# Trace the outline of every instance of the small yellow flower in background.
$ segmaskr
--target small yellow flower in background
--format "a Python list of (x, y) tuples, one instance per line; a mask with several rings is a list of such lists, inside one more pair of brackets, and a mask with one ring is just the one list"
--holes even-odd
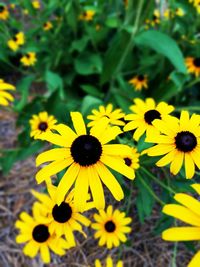
[(7, 106), (9, 105), (9, 101), (11, 101), (11, 103), (14, 99), (12, 95), (9, 93), (5, 91), (9, 90), (15, 90), (15, 86), (12, 85), (8, 83), (5, 83), (3, 79), (0, 79), (0, 105)]
[(125, 212), (121, 212), (118, 210), (113, 210), (113, 206), (109, 205), (106, 211), (102, 210), (99, 210), (99, 214), (94, 214), (95, 223), (92, 223), (91, 227), (96, 230), (95, 236), (94, 234), (95, 239), (99, 239), (99, 246), (101, 246), (106, 245), (109, 250), (113, 247), (117, 247), (119, 246), (121, 242), (126, 242), (127, 240), (126, 234), (131, 232), (131, 227), (127, 225), (130, 224), (132, 220), (130, 217), (126, 217), (126, 216)]
[(113, 110), (113, 106), (112, 104), (108, 104), (106, 107), (101, 105), (98, 110), (94, 109), (92, 111), (92, 115), (88, 115), (87, 118), (88, 119), (92, 121), (88, 123), (88, 127), (91, 127), (98, 123), (103, 117), (105, 117), (109, 119), (109, 124), (112, 125), (116, 125), (121, 126), (125, 125), (125, 122), (123, 120), (125, 113), (123, 113), (121, 109), (117, 109)]
[(13, 39), (8, 40), (8, 42), (7, 43), (9, 48), (14, 51), (17, 51), (21, 45), (22, 46), (25, 42), (25, 40), (24, 33), (22, 32), (18, 32), (14, 37)]
[(199, 0), (195, 0), (197, 1), (194, 1), (194, 7), (195, 7), (198, 14), (200, 13), (200, 1)]
[(125, 8), (129, 7), (128, 6), (128, 0), (123, 0)]
[[(166, 230), (162, 233), (162, 238), (167, 241), (196, 241), (194, 240), (200, 241), (200, 201), (197, 199), (187, 194), (183, 193), (175, 194), (174, 199), (180, 204), (169, 204), (165, 205), (163, 209), (163, 213), (171, 216), (181, 221), (190, 225), (190, 226), (173, 227)], [(200, 267), (200, 250), (194, 256), (188, 265), (188, 267)], [(200, 184), (193, 184), (192, 186), (199, 196), (200, 194)]]
[(86, 10), (84, 13), (79, 16), (79, 19), (82, 20), (88, 21), (92, 21), (94, 16), (96, 12), (93, 10)]
[[(112, 259), (109, 255), (106, 260), (106, 264), (104, 265), (102, 265), (100, 261), (98, 260), (100, 259), (96, 259), (95, 262), (95, 267), (104, 267), (102, 266), (107, 267), (114, 267), (114, 264)], [(118, 267), (123, 267), (123, 263), (121, 260), (117, 262), (115, 266)]]
[(184, 16), (185, 14), (185, 13), (184, 9), (179, 7), (180, 8), (176, 8), (175, 12), (175, 16), (176, 15), (180, 17)]
[(70, 112), (75, 131), (66, 125), (62, 124), (54, 126), (54, 130), (58, 133), (46, 132), (40, 135), (40, 139), (48, 141), (53, 144), (59, 146), (59, 148), (55, 148), (42, 153), (36, 158), (36, 167), (46, 162), (51, 162), (51, 163), (42, 168), (36, 175), (36, 179), (38, 183), (49, 180), (51, 176), (59, 172), (68, 167), (58, 186), (57, 200), (57, 204), (60, 205), (66, 194), (74, 184), (74, 202), (78, 210), (84, 211), (89, 189), (90, 188), (95, 207), (101, 209), (105, 207), (105, 201), (102, 183), (110, 190), (115, 199), (119, 201), (124, 198), (124, 193), (119, 183), (107, 167), (111, 168), (130, 179), (133, 180), (135, 176), (133, 169), (126, 165), (123, 159), (123, 155), (127, 156), (130, 152), (130, 148), (126, 145), (118, 144), (107, 144), (122, 132), (118, 126), (108, 126), (109, 122), (108, 118), (102, 118), (99, 123), (92, 127), (88, 135), (82, 115), (78, 112)]
[(153, 135), (159, 132), (153, 124), (152, 124), (155, 119), (160, 119), (169, 121), (169, 119), (173, 118), (170, 114), (174, 109), (174, 107), (164, 102), (161, 102), (156, 105), (155, 100), (151, 98), (147, 98), (144, 102), (142, 99), (136, 98), (133, 100), (135, 104), (130, 107), (130, 109), (133, 113), (125, 116), (125, 120), (131, 121), (124, 126), (124, 131), (128, 131), (136, 129), (136, 130), (133, 135), (133, 140), (134, 138), (137, 142), (141, 136), (146, 132), (146, 134)]
[(153, 14), (152, 19), (148, 19), (144, 22), (148, 25), (150, 25), (154, 27), (155, 26), (159, 24), (160, 24), (160, 14), (159, 10), (155, 9), (157, 10), (154, 10)]
[(32, 0), (32, 5), (34, 9), (40, 9), (41, 5), (40, 7), (40, 1), (36, 0), (34, 0), (33, 2)]
[(100, 31), (101, 27), (101, 25), (100, 24), (96, 24), (95, 27), (96, 31)]
[(144, 88), (147, 89), (148, 87), (148, 82), (147, 75), (138, 75), (129, 80), (129, 84), (133, 85), (136, 91), (141, 91), (143, 87)]
[[(36, 191), (32, 190), (32, 194), (40, 201), (36, 203), (38, 209), (40, 213), (39, 217), (40, 217), (42, 221), (48, 224), (50, 234), (56, 234), (57, 237), (64, 235), (66, 239), (71, 245), (75, 246), (74, 231), (78, 231), (86, 236), (82, 229), (82, 224), (86, 226), (90, 226), (90, 220), (81, 214), (74, 205), (74, 200), (73, 202), (74, 195), (74, 191), (71, 191), (63, 202), (59, 206), (56, 204), (57, 194), (57, 187), (49, 184), (47, 188), (49, 195), (36, 192)], [(92, 202), (87, 202), (86, 205), (85, 210), (89, 210), (94, 206)]]
[(3, 4), (0, 4), (0, 20), (7, 20), (9, 16), (9, 12), (7, 7)]
[(197, 77), (199, 77), (200, 75), (200, 57), (195, 57), (197, 58), (191, 57), (187, 57), (185, 61), (185, 62), (187, 69), (188, 73), (192, 73)]
[(24, 66), (34, 66), (37, 60), (36, 57), (36, 53), (34, 52), (29, 52), (21, 58), (20, 61)]
[(68, 249), (72, 247), (72, 245), (62, 238), (59, 238), (54, 235), (51, 235), (49, 229), (48, 225), (44, 222), (38, 217), (38, 213), (37, 206), (33, 205), (33, 218), (25, 212), (20, 213), (20, 220), (16, 220), (15, 227), (19, 229), (20, 231), (19, 235), (15, 238), (17, 243), (26, 243), (23, 249), (23, 253), (28, 256), (32, 258), (36, 257), (39, 252), (44, 263), (50, 263), (50, 249), (56, 254), (61, 256), (65, 254), (65, 249)]
[(140, 155), (137, 150), (136, 148), (130, 147), (130, 154), (124, 157), (123, 158), (125, 162), (126, 165), (129, 166), (135, 170), (139, 168), (140, 167), (139, 163), (139, 159)]
[(149, 156), (156, 156), (165, 155), (156, 164), (157, 166), (162, 167), (170, 164), (170, 170), (172, 174), (176, 175), (180, 170), (184, 162), (185, 168), (186, 178), (190, 179), (194, 176), (195, 172), (195, 164), (200, 169), (200, 115), (193, 114), (190, 119), (188, 111), (182, 111), (179, 120), (175, 118), (169, 122), (166, 121), (156, 120), (152, 124), (162, 133), (158, 134), (148, 134), (145, 141), (148, 142), (155, 143), (156, 145), (146, 150)]
[(171, 13), (170, 9), (166, 8), (168, 9), (165, 9), (163, 13), (163, 17), (166, 19), (169, 19), (171, 15)]
[(48, 113), (46, 112), (41, 112), (37, 115), (33, 115), (30, 121), (29, 120), (31, 127), (31, 131), (30, 136), (33, 137), (35, 138), (33, 139), (37, 139), (43, 132), (47, 132), (54, 128), (55, 125), (57, 121), (53, 115), (48, 115)]
[(28, 15), (29, 13), (30, 12), (26, 9), (23, 9), (23, 13), (24, 15)]
[(15, 9), (16, 8), (16, 4), (12, 3), (14, 4), (10, 4), (9, 6), (11, 9)]
[(43, 28), (44, 31), (48, 31), (53, 28), (53, 24), (49, 21), (48, 21), (44, 23)]

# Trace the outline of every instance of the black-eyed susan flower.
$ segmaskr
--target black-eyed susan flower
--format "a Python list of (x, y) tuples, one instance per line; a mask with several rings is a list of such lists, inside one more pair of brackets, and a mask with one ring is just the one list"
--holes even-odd
[(183, 8), (179, 7), (177, 9), (176, 7), (175, 14), (176, 16), (183, 17), (185, 14), (185, 12)]
[[(162, 233), (162, 238), (167, 241), (196, 241), (196, 240), (200, 241), (200, 201), (192, 196), (184, 193), (177, 193), (174, 198), (179, 204), (169, 204), (165, 205), (163, 209), (163, 213), (171, 216), (181, 221), (190, 225), (190, 226), (173, 227), (166, 230)], [(192, 259), (188, 265), (188, 267), (200, 267), (200, 252), (199, 250)], [(200, 184), (193, 184), (192, 186), (199, 196), (200, 194)]]
[(131, 105), (130, 109), (133, 113), (134, 114), (129, 114), (125, 116), (125, 120), (131, 121), (125, 125), (124, 130), (124, 131), (128, 131), (136, 129), (133, 135), (133, 137), (137, 142), (141, 136), (146, 132), (150, 135), (154, 135), (154, 134), (159, 131), (154, 127), (155, 126), (151, 123), (156, 119), (168, 120), (173, 117), (169, 115), (174, 109), (174, 107), (164, 102), (161, 102), (156, 105), (155, 100), (151, 98), (147, 98), (144, 102), (142, 99), (136, 98), (134, 100), (135, 105)]
[(99, 209), (104, 208), (105, 204), (104, 193), (102, 183), (106, 185), (113, 195), (116, 200), (120, 201), (124, 196), (121, 186), (110, 171), (105, 165), (130, 179), (134, 179), (134, 170), (130, 167), (126, 165), (122, 157), (129, 154), (130, 149), (128, 146), (120, 144), (106, 144), (117, 137), (121, 132), (120, 128), (117, 126), (108, 126), (109, 120), (103, 117), (99, 123), (92, 127), (89, 134), (87, 133), (84, 121), (80, 112), (71, 112), (71, 116), (75, 131), (63, 124), (56, 125), (54, 128), (58, 133), (47, 132), (40, 135), (40, 139), (48, 141), (60, 147), (59, 148), (55, 148), (40, 154), (36, 159), (36, 165), (38, 166), (46, 162), (52, 162), (40, 170), (36, 175), (36, 179), (38, 183), (47, 180), (53, 175), (67, 168), (68, 167), (58, 186), (57, 200), (57, 204), (60, 205), (66, 194), (75, 182), (74, 193), (74, 202), (79, 211), (84, 211), (89, 188), (91, 191), (95, 206)]
[[(90, 226), (90, 220), (81, 214), (74, 205), (74, 200), (73, 202), (74, 195), (74, 191), (71, 191), (65, 199), (59, 206), (56, 204), (57, 194), (57, 187), (49, 184), (47, 188), (49, 195), (36, 192), (37, 191), (32, 191), (32, 193), (40, 202), (37, 203), (38, 209), (40, 212), (41, 220), (48, 224), (50, 235), (57, 234), (55, 235), (59, 237), (65, 235), (66, 240), (75, 247), (74, 231), (78, 231), (85, 235), (82, 229), (82, 225), (86, 226)], [(93, 202), (87, 202), (85, 209), (88, 210), (94, 207)]]
[(4, 80), (2, 79), (0, 79), (0, 105), (7, 106), (9, 105), (9, 101), (13, 102), (12, 101), (14, 100), (13, 96), (9, 93), (8, 94), (7, 90), (15, 90), (15, 86), (12, 85), (8, 83), (4, 82)]
[(156, 145), (146, 150), (149, 156), (154, 156), (165, 155), (156, 164), (157, 166), (162, 167), (166, 165), (170, 164), (170, 170), (172, 174), (176, 175), (180, 170), (184, 162), (185, 168), (185, 174), (188, 179), (193, 177), (195, 172), (195, 163), (199, 169), (200, 167), (200, 116), (195, 114), (194, 113), (190, 119), (188, 111), (182, 111), (180, 116), (180, 120), (175, 118), (169, 122), (158, 120), (154, 120), (153, 124), (161, 134), (148, 134), (145, 141), (155, 143)]
[(148, 87), (148, 82), (147, 75), (138, 75), (136, 76), (135, 76), (131, 79), (129, 80), (129, 84), (133, 85), (135, 90), (137, 91), (141, 91), (143, 87), (144, 88), (147, 89)]
[(155, 9), (153, 13), (153, 15), (151, 19), (148, 19), (145, 21), (147, 25), (149, 25), (153, 27), (159, 24), (160, 24), (160, 13), (158, 9)]
[(50, 249), (56, 254), (61, 256), (65, 254), (65, 249), (68, 249), (72, 247), (72, 245), (61, 237), (59, 238), (55, 235), (51, 235), (47, 224), (40, 220), (40, 217), (38, 217), (38, 213), (37, 206), (33, 205), (33, 218), (25, 212), (20, 213), (20, 220), (16, 220), (15, 227), (19, 229), (20, 231), (19, 235), (17, 235), (16, 240), (17, 243), (26, 243), (23, 249), (23, 253), (29, 257), (34, 258), (39, 252), (44, 263), (50, 263)]
[(0, 20), (7, 20), (9, 16), (9, 12), (7, 7), (3, 4), (0, 4)]
[(10, 49), (14, 51), (16, 51), (20, 48), (19, 47), (23, 45), (25, 41), (24, 33), (22, 32), (18, 32), (14, 37), (13, 39), (8, 40), (7, 44)]
[(99, 210), (99, 214), (94, 214), (94, 218), (96, 222), (91, 224), (91, 227), (97, 231), (94, 235), (95, 239), (99, 239), (99, 246), (101, 246), (106, 245), (109, 250), (113, 247), (117, 247), (119, 246), (121, 242), (126, 242), (127, 240), (126, 234), (131, 232), (131, 227), (127, 226), (132, 221), (130, 217), (126, 217), (126, 216), (125, 212), (121, 212), (118, 210), (113, 210), (113, 206), (109, 205), (106, 211), (102, 210)]
[(36, 0), (34, 0), (33, 2), (32, 0), (32, 5), (34, 9), (40, 9), (41, 5), (40, 6), (40, 1)]
[(79, 19), (82, 20), (88, 21), (92, 21), (94, 16), (96, 12), (93, 10), (86, 10), (84, 13), (79, 16)]
[(53, 28), (53, 24), (49, 21), (45, 22), (43, 25), (43, 29), (44, 31), (48, 31), (52, 29)]
[(29, 52), (21, 58), (20, 61), (23, 65), (28, 67), (29, 66), (34, 66), (37, 60), (36, 55), (36, 53), (34, 52)]
[(126, 165), (131, 167), (131, 169), (132, 167), (134, 171), (138, 169), (140, 165), (139, 164), (139, 159), (140, 155), (137, 150), (136, 148), (132, 147), (130, 147), (130, 151), (129, 155), (128, 155), (123, 158), (125, 162)]
[(92, 111), (92, 115), (88, 115), (87, 118), (92, 121), (88, 123), (88, 127), (91, 127), (98, 123), (101, 118), (105, 117), (109, 119), (109, 124), (112, 125), (116, 125), (121, 126), (125, 125), (125, 121), (124, 123), (123, 119), (125, 115), (122, 111), (121, 109), (117, 109), (113, 110), (113, 106), (112, 104), (108, 104), (106, 107), (101, 105), (98, 110), (94, 109)]
[[(114, 264), (112, 259), (109, 255), (106, 259), (105, 265), (102, 265), (99, 259), (96, 259), (95, 262), (95, 267), (104, 267), (102, 266), (107, 267), (114, 267)], [(117, 262), (115, 266), (118, 267), (123, 267), (123, 263), (121, 260)]]
[(196, 77), (200, 76), (200, 57), (195, 57), (197, 58), (191, 57), (187, 57), (185, 61), (185, 65), (186, 63), (188, 73), (193, 73)]
[(39, 136), (39, 135), (45, 132), (49, 131), (54, 128), (55, 125), (57, 121), (53, 115), (48, 115), (48, 113), (44, 111), (45, 112), (41, 112), (37, 115), (33, 115), (30, 121), (29, 120), (31, 127), (31, 131), (30, 136), (35, 138), (36, 140)]

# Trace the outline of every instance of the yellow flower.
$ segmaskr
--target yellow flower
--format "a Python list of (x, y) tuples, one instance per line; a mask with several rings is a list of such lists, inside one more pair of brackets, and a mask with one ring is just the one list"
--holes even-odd
[(84, 13), (79, 16), (79, 19), (82, 20), (88, 21), (92, 21), (94, 16), (96, 12), (93, 10), (86, 10)]
[(130, 80), (129, 79), (129, 84), (132, 84), (134, 87), (136, 91), (141, 91), (143, 87), (144, 88), (147, 89), (148, 87), (148, 80), (146, 75), (138, 75), (134, 77)]
[(181, 112), (180, 120), (175, 118), (169, 122), (158, 120), (154, 120), (153, 124), (162, 134), (148, 134), (145, 141), (155, 143), (156, 145), (146, 150), (149, 156), (154, 156), (165, 155), (156, 164), (157, 166), (162, 167), (170, 163), (170, 170), (172, 174), (176, 175), (180, 170), (184, 161), (185, 168), (186, 178), (193, 178), (195, 171), (195, 163), (199, 169), (200, 167), (200, 115), (193, 114), (189, 119), (189, 114), (186, 110)]
[(176, 8), (175, 13), (177, 16), (181, 17), (185, 15), (185, 13), (184, 9), (179, 7), (180, 8)]
[(111, 192), (116, 200), (120, 201), (124, 196), (121, 186), (110, 171), (105, 165), (130, 179), (134, 179), (134, 170), (126, 165), (124, 161), (121, 157), (128, 154), (130, 150), (128, 146), (120, 144), (106, 144), (117, 137), (116, 136), (122, 132), (118, 126), (108, 127), (109, 120), (107, 118), (103, 118), (90, 130), (90, 134), (87, 133), (84, 121), (82, 115), (78, 112), (71, 112), (71, 116), (74, 126), (75, 132), (69, 127), (63, 124), (56, 125), (54, 128), (57, 133), (47, 132), (40, 135), (40, 139), (48, 141), (60, 147), (59, 148), (55, 148), (40, 154), (36, 159), (36, 165), (38, 166), (46, 162), (52, 162), (40, 170), (36, 175), (36, 179), (38, 183), (47, 180), (53, 175), (68, 167), (58, 186), (58, 191), (57, 204), (60, 205), (66, 194), (75, 182), (74, 195), (74, 202), (79, 211), (84, 211), (89, 188), (94, 201), (95, 206), (99, 209), (104, 208), (105, 204), (104, 193), (102, 183), (104, 183)]
[(144, 101), (138, 98), (135, 98), (134, 101), (135, 105), (132, 105), (130, 108), (133, 113), (126, 116), (125, 115), (125, 120), (131, 121), (125, 125), (124, 130), (124, 131), (128, 131), (136, 129), (136, 130), (133, 135), (133, 137), (137, 142), (139, 139), (145, 132), (150, 135), (155, 135), (153, 134), (158, 133), (158, 130), (154, 127), (153, 122), (156, 119), (168, 120), (173, 117), (169, 115), (174, 109), (174, 107), (164, 102), (161, 102), (156, 105), (155, 101), (151, 98), (148, 98)]
[(24, 34), (23, 32), (20, 32), (16, 34), (13, 39), (8, 40), (7, 45), (8, 43), (8, 46), (11, 50), (16, 51), (20, 48), (18, 47), (23, 45), (25, 41)]
[(152, 19), (148, 19), (144, 22), (146, 22), (146, 24), (148, 24), (154, 27), (155, 26), (159, 24), (160, 24), (160, 13), (158, 9), (157, 9), (155, 10), (154, 10), (153, 14)]
[(0, 5), (0, 20), (7, 20), (9, 16), (9, 12), (7, 7), (5, 5), (1, 4)]
[(103, 210), (99, 210), (99, 214), (94, 214), (95, 223), (92, 223), (91, 227), (96, 230), (96, 232), (94, 236), (96, 240), (97, 239), (99, 238), (99, 246), (101, 246), (106, 245), (108, 249), (111, 249), (114, 245), (114, 247), (118, 247), (120, 244), (120, 242), (126, 242), (127, 240), (126, 235), (124, 234), (132, 232), (131, 231), (131, 227), (127, 226), (132, 221), (130, 217), (124, 217), (126, 216), (125, 212), (121, 212), (117, 209), (113, 211), (113, 206), (109, 205), (106, 211)]
[(61, 256), (65, 254), (65, 249), (68, 249), (72, 247), (72, 245), (62, 238), (59, 238), (55, 235), (51, 235), (47, 224), (40, 220), (40, 217), (38, 217), (38, 213), (37, 206), (33, 204), (33, 218), (25, 212), (20, 213), (20, 220), (16, 220), (15, 227), (19, 229), (20, 231), (19, 235), (15, 238), (17, 243), (27, 243), (23, 249), (23, 253), (29, 257), (33, 258), (40, 252), (41, 257), (44, 263), (50, 263), (50, 253), (49, 248), (55, 253)]
[(27, 54), (20, 59), (20, 62), (25, 66), (34, 66), (37, 60), (36, 57), (36, 53), (34, 52), (28, 52)]
[(32, 6), (36, 9), (40, 9), (40, 2), (38, 0), (34, 0), (33, 2), (32, 0)]
[(44, 22), (43, 29), (44, 31), (48, 31), (53, 28), (53, 24), (49, 21), (48, 20), (45, 24)]
[[(173, 227), (166, 230), (162, 233), (162, 238), (167, 241), (191, 241), (196, 240), (200, 241), (200, 201), (197, 199), (187, 194), (183, 193), (177, 193), (174, 198), (179, 204), (169, 204), (165, 205), (163, 209), (163, 213), (164, 213), (182, 221), (192, 226)], [(200, 251), (195, 255), (192, 259), (188, 265), (188, 267), (200, 267)], [(192, 186), (199, 196), (200, 194), (200, 184), (193, 184)]]
[[(52, 235), (55, 233), (57, 237), (64, 235), (67, 241), (75, 247), (75, 240), (73, 232), (78, 231), (85, 235), (85, 233), (83, 232), (81, 224), (86, 225), (84, 226), (89, 226), (90, 222), (91, 221), (84, 216), (82, 216), (74, 205), (74, 200), (73, 202), (74, 195), (74, 191), (71, 191), (63, 202), (59, 206), (56, 204), (57, 194), (57, 187), (49, 184), (47, 188), (49, 195), (36, 192), (36, 191), (32, 190), (32, 194), (41, 202), (37, 202), (37, 207), (40, 212), (41, 220), (47, 224), (48, 224), (50, 234)], [(92, 202), (87, 202), (86, 207), (87, 211), (88, 210), (94, 207)]]
[(187, 57), (185, 61), (185, 65), (186, 63), (188, 73), (194, 73), (195, 76), (198, 77), (200, 76), (200, 57), (195, 57), (197, 58), (191, 57)]
[(131, 167), (131, 168), (135, 170), (139, 168), (140, 167), (139, 162), (139, 158), (140, 154), (138, 153), (136, 148), (130, 147), (130, 154), (124, 157), (123, 158), (125, 162), (126, 165)]
[[(106, 264), (105, 267), (114, 267), (113, 261), (111, 257), (109, 255), (106, 260)], [(95, 267), (103, 267), (103, 265), (101, 265), (101, 261), (100, 263), (99, 259), (96, 259), (95, 262)], [(121, 260), (117, 262), (116, 267), (123, 267), (123, 263)]]
[(33, 137), (35, 138), (33, 139), (38, 139), (38, 138), (43, 132), (47, 132), (54, 128), (55, 125), (57, 121), (53, 115), (51, 115), (49, 116), (47, 112), (41, 112), (37, 115), (33, 115), (30, 121), (29, 120), (31, 127), (31, 131), (30, 136)]
[(88, 115), (87, 118), (92, 121), (88, 123), (88, 127), (91, 127), (98, 123), (101, 119), (105, 117), (109, 119), (109, 124), (112, 125), (116, 125), (121, 126), (125, 125), (124, 121), (121, 119), (123, 119), (125, 115), (122, 111), (121, 109), (117, 109), (113, 110), (113, 106), (112, 104), (108, 104), (106, 107), (101, 105), (99, 108), (99, 110), (93, 109), (92, 112), (93, 113), (92, 115)]
[(13, 96), (9, 93), (5, 91), (7, 90), (15, 90), (15, 86), (12, 85), (8, 83), (5, 83), (4, 80), (0, 79), (0, 105), (7, 106), (9, 105), (9, 101), (13, 101), (14, 100)]

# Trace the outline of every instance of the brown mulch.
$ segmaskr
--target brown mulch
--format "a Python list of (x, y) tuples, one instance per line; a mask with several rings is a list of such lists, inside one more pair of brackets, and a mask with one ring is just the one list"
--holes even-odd
[[(136, 211), (133, 209), (131, 216), (133, 216), (132, 231), (130, 238), (130, 247), (123, 245), (120, 248), (109, 251), (104, 248), (99, 248), (96, 240), (93, 239), (93, 233), (91, 229), (85, 229), (89, 238), (85, 239), (77, 234), (77, 247), (67, 251), (66, 256), (60, 257), (53, 255), (51, 264), (45, 265), (40, 261), (39, 257), (31, 259), (23, 255), (22, 250), (22, 246), (15, 243), (15, 237), (17, 232), (13, 225), (17, 219), (20, 212), (24, 210), (30, 212), (32, 204), (34, 200), (30, 193), (30, 189), (42, 190), (42, 186), (37, 186), (34, 177), (36, 170), (34, 157), (31, 157), (26, 160), (22, 161), (16, 163), (8, 175), (4, 176), (0, 170), (0, 267), (40, 267), (44, 266), (53, 267), (79, 267), (94, 266), (94, 260), (97, 258), (104, 260), (109, 253), (116, 259), (119, 255), (124, 261), (124, 267), (176, 267), (182, 267), (186, 266), (193, 254), (187, 250), (183, 244), (179, 243), (177, 248), (177, 252), (175, 260), (176, 264), (172, 264), (174, 256), (174, 243), (163, 242), (160, 237), (153, 234), (154, 227), (159, 218), (159, 211), (154, 211), (152, 216), (142, 225), (138, 222)], [(16, 146), (16, 139), (15, 116), (11, 111), (5, 110), (0, 112), (0, 149), (10, 149)], [(87, 216), (92, 217), (91, 213)], [(134, 199), (131, 201), (134, 203)]]

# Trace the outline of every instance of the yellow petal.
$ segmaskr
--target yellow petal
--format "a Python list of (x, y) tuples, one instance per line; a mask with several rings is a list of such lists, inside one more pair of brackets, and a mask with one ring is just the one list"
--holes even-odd
[(24, 246), (23, 250), (24, 254), (31, 257), (32, 258), (36, 256), (38, 252), (39, 248), (39, 246), (35, 244), (37, 243), (32, 240)]
[(179, 172), (182, 166), (184, 157), (184, 153), (182, 152), (178, 152), (180, 151), (175, 150), (175, 154), (174, 158), (171, 163), (170, 168), (170, 172), (175, 175)]
[(100, 139), (99, 137), (101, 143), (104, 144), (105, 144), (116, 138), (116, 136), (117, 136), (122, 133), (122, 132), (118, 126), (113, 126), (115, 127), (108, 127), (101, 136)]
[(171, 162), (172, 162), (175, 156), (175, 154), (176, 150), (173, 150), (159, 160), (156, 164), (158, 167), (162, 167), (169, 164)]
[(41, 257), (44, 263), (49, 263), (50, 261), (50, 254), (49, 249), (47, 245), (41, 245), (40, 249)]
[(189, 195), (182, 193), (177, 193), (179, 194), (175, 194), (174, 198), (175, 200), (183, 205), (199, 216), (200, 216), (200, 202), (193, 197)]
[(104, 145), (103, 148), (103, 153), (110, 155), (125, 157), (131, 156), (131, 150), (129, 146), (121, 144), (113, 144), (109, 145)]
[(71, 112), (70, 114), (71, 116), (74, 128), (78, 136), (79, 135), (85, 135), (87, 134), (85, 124), (81, 113), (79, 112)]
[(186, 177), (187, 179), (191, 179), (194, 175), (195, 171), (195, 167), (194, 162), (190, 154), (189, 153), (185, 153), (185, 169)]
[(198, 251), (194, 256), (188, 265), (188, 267), (199, 267), (200, 265), (200, 251)]
[(148, 155), (151, 156), (156, 156), (163, 155), (168, 153), (174, 149), (175, 149), (175, 145), (173, 144), (158, 144), (160, 145), (156, 145), (148, 149), (147, 150)]
[(65, 147), (70, 147), (72, 143), (77, 137), (76, 133), (69, 127), (67, 125), (61, 124), (57, 124), (59, 125), (55, 125), (54, 128), (63, 138), (65, 141)]
[(36, 161), (36, 167), (46, 162), (53, 161), (63, 160), (70, 157), (70, 150), (67, 148), (56, 148), (49, 150), (42, 153), (37, 156)]
[(168, 229), (163, 232), (162, 234), (162, 238), (167, 241), (185, 241), (200, 240), (200, 228), (198, 227), (175, 227)]
[(190, 186), (193, 188), (200, 196), (200, 184), (194, 184)]
[(104, 132), (108, 126), (109, 122), (108, 118), (104, 117), (97, 122), (99, 123), (97, 123), (91, 128), (90, 133), (92, 135), (99, 139)]

